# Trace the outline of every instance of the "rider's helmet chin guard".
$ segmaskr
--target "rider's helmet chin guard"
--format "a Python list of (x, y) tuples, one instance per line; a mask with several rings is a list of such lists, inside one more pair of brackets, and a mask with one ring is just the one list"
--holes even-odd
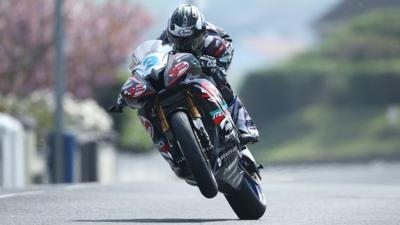
[(188, 52), (194, 52), (198, 51), (204, 40), (205, 30), (206, 30), (204, 18), (200, 11), (194, 5), (183, 4), (178, 6), (171, 15), (168, 22), (167, 35), (168, 40), (175, 45), (175, 49), (179, 51)]

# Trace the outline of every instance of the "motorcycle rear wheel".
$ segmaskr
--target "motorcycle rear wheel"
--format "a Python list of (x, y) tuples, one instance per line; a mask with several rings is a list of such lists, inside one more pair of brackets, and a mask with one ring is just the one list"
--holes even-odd
[(214, 176), (212, 172), (208, 162), (204, 157), (200, 146), (194, 134), (194, 130), (192, 128), (188, 118), (187, 114), (181, 111), (173, 113), (170, 117), (171, 126), (176, 138), (179, 143), (180, 147), (189, 167), (192, 172), (201, 193), (207, 198), (212, 198), (216, 196), (218, 192), (218, 186)]
[(266, 210), (266, 203), (264, 195), (260, 185), (253, 178), (248, 175), (250, 174), (245, 173), (241, 182), (237, 190), (232, 190), (229, 194), (225, 194), (225, 197), (230, 205), (240, 220), (256, 220), (262, 217)]

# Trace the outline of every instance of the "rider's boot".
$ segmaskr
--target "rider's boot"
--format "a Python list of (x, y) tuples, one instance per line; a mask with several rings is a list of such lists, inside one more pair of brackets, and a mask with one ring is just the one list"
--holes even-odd
[(261, 179), (260, 175), (259, 170), (264, 167), (260, 164), (258, 166), (254, 157), (246, 145), (248, 144), (257, 142), (259, 139), (259, 133), (257, 128), (254, 122), (238, 97), (236, 97), (233, 102), (233, 103), (229, 108), (232, 118), (236, 126), (241, 133), (241, 159), (243, 164), (251, 174), (255, 174)]
[(239, 98), (235, 96), (233, 103), (229, 108), (232, 118), (236, 126), (240, 132), (241, 134), (241, 144), (244, 145), (254, 143), (258, 141), (259, 139), (259, 133), (257, 127)]

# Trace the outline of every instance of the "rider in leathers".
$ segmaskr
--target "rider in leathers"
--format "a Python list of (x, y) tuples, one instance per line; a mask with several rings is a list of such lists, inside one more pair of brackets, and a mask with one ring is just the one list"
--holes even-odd
[(226, 74), (232, 60), (234, 50), (232, 44), (232, 38), (221, 29), (208, 22), (204, 21), (203, 16), (195, 6), (183, 4), (178, 7), (172, 14), (169, 19), (167, 29), (161, 35), (159, 39), (166, 43), (171, 43), (175, 44), (176, 50), (183, 52), (189, 52), (197, 56), (200, 61), (205, 73), (213, 77), (219, 90), (230, 108), (231, 115), (238, 128), (242, 133), (242, 139), (245, 144), (258, 141), (258, 131), (254, 123), (238, 97), (234, 95), (232, 89), (226, 79)]
[[(163, 31), (161, 35), (158, 39), (166, 43), (174, 43), (176, 51), (183, 52), (189, 52), (196, 56), (200, 62), (204, 73), (213, 77), (218, 89), (221, 93), (228, 106), (233, 120), (241, 133), (242, 157), (253, 169), (258, 171), (254, 158), (246, 146), (246, 144), (253, 143), (258, 141), (258, 131), (254, 123), (238, 97), (234, 95), (233, 91), (226, 79), (226, 73), (232, 60), (234, 50), (231, 37), (221, 29), (208, 22), (205, 21), (203, 16), (195, 6), (186, 4), (182, 4), (175, 9), (169, 19), (167, 29)], [(158, 131), (154, 130), (149, 130), (149, 123), (153, 120), (145, 108), (139, 111), (139, 117), (142, 123), (151, 135), (154, 142), (164, 158), (170, 163), (171, 167), (178, 176), (185, 177), (186, 175), (177, 161), (171, 150), (170, 152), (170, 146)], [(121, 95), (118, 101), (121, 102)]]

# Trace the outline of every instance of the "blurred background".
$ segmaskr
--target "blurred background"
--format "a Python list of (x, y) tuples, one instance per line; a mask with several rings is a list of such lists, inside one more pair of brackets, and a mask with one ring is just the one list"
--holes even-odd
[[(129, 55), (141, 41), (157, 38), (166, 26), (169, 15), (179, 3), (189, 2), (198, 6), (208, 21), (224, 29), (234, 39), (235, 57), (228, 73), (229, 80), (255, 120), (261, 133), (261, 141), (251, 147), (258, 160), (268, 165), (285, 164), (343, 162), (368, 162), (372, 160), (400, 160), (400, 2), (396, 0), (280, 0), (250, 0), (243, 2), (200, 0), (196, 1), (116, 0), (67, 0), (62, 4), (63, 32), (63, 47), (64, 69), (58, 71), (57, 44), (60, 39), (55, 38), (57, 24), (55, 0), (10, 0), (0, 2), (0, 187), (22, 187), (30, 184), (45, 183), (129, 180), (133, 177), (150, 176), (136, 173), (139, 168), (148, 169), (162, 160), (153, 148), (150, 139), (138, 121), (134, 110), (126, 110), (122, 115), (111, 115), (104, 110), (114, 103), (122, 84), (129, 77), (128, 66)], [(59, 74), (64, 74), (63, 117), (56, 113), (57, 103), (55, 83)], [(64, 152), (56, 152), (58, 118), (64, 118), (63, 134)]]

